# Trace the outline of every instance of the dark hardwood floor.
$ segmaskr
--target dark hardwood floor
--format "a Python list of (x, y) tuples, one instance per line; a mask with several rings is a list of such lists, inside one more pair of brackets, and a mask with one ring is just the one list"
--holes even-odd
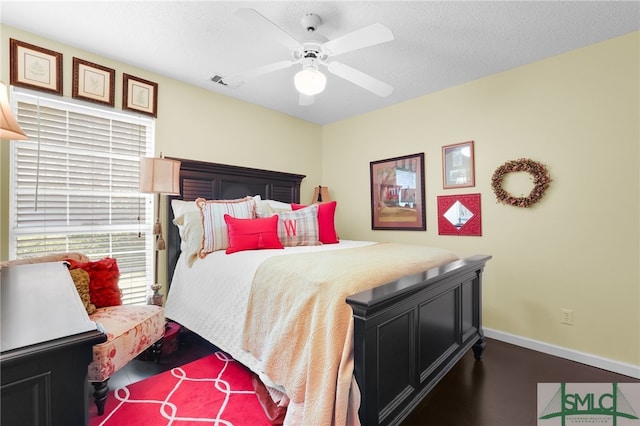
[(587, 383), (640, 382), (636, 379), (495, 340), (487, 339), (487, 345), (481, 361), (475, 361), (472, 352), (467, 353), (425, 398), (419, 406), (403, 421), (402, 426), (432, 425), (443, 426), (537, 426), (537, 383), (573, 383), (578, 382)]
[[(601, 382), (605, 383), (640, 382), (640, 380), (599, 369), (491, 339), (487, 339), (487, 346), (481, 361), (475, 361), (472, 352), (467, 353), (425, 398), (419, 406), (402, 422), (403, 426), (536, 426), (537, 383), (542, 382)], [(178, 351), (161, 359), (159, 364), (149, 361), (133, 360), (110, 379), (110, 389), (126, 385), (200, 358), (214, 352), (216, 348), (192, 333), (182, 332), (180, 336), (181, 343)]]

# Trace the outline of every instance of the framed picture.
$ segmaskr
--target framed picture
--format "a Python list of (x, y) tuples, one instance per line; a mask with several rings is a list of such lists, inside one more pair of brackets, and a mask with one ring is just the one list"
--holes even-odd
[(438, 231), (439, 235), (455, 235), (478, 236), (482, 236), (480, 193), (471, 194), (444, 196), (437, 196), (438, 214)]
[(426, 230), (425, 186), (424, 173), (424, 153), (416, 154), (370, 162), (371, 201), (371, 214), (372, 230)]
[(123, 109), (134, 111), (157, 117), (157, 108), (158, 84), (150, 81), (135, 77), (125, 73), (123, 76)]
[(56, 52), (10, 38), (10, 84), (48, 92), (63, 96), (62, 80), (62, 53)]
[(474, 141), (468, 141), (466, 142), (444, 146), (442, 148), (443, 176), (443, 188), (446, 189), (454, 188), (471, 187), (475, 186), (474, 155)]
[(115, 102), (115, 70), (74, 57), (73, 60), (73, 78), (72, 97), (83, 100), (107, 105), (113, 107)]

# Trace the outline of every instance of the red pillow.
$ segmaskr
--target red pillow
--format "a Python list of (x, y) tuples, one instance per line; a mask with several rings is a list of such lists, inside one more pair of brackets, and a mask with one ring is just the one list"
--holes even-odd
[(122, 303), (121, 291), (118, 285), (120, 274), (116, 259), (108, 257), (97, 261), (81, 263), (74, 261), (70, 261), (70, 269), (83, 269), (88, 273), (90, 278), (89, 285), (90, 300), (97, 308), (121, 305)]
[(229, 254), (240, 251), (246, 250), (269, 249), (282, 249), (284, 248), (279, 239), (277, 231), (278, 219), (277, 215), (266, 218), (250, 219), (235, 218), (225, 213), (224, 218), (227, 225), (229, 245), (224, 253)]
[[(320, 203), (319, 206), (318, 215), (319, 239), (321, 243), (326, 244), (338, 243), (339, 241), (335, 228), (334, 221), (335, 212), (337, 204), (337, 201), (330, 201), (332, 202)], [(308, 206), (294, 203), (291, 203), (292, 210), (298, 210)]]

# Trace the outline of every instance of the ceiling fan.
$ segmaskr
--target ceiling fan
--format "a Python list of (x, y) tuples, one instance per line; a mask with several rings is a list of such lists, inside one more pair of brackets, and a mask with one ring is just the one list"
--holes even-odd
[(326, 66), (329, 72), (382, 97), (392, 94), (393, 87), (371, 76), (340, 62), (328, 60), (334, 56), (390, 41), (394, 39), (393, 33), (384, 25), (377, 23), (331, 40), (317, 33), (317, 28), (322, 22), (319, 16), (312, 14), (306, 14), (301, 21), (309, 36), (300, 42), (254, 9), (240, 8), (234, 12), (235, 15), (260, 31), (266, 36), (290, 49), (293, 58), (276, 62), (225, 77), (217, 82), (231, 86), (238, 86), (250, 79), (301, 64), (301, 70), (295, 75), (294, 83), (300, 94), (299, 105), (312, 105), (316, 95), (324, 90), (326, 83), (326, 76), (319, 70), (320, 66)]

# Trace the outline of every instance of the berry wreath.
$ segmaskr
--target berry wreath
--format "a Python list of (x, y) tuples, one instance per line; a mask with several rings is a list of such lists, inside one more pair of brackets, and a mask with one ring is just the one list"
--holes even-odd
[[(509, 205), (526, 208), (531, 206), (541, 199), (545, 191), (549, 186), (551, 179), (546, 168), (543, 164), (529, 159), (522, 158), (517, 160), (507, 161), (501, 166), (497, 168), (492, 177), (491, 185), (498, 202)], [(527, 197), (514, 197), (502, 187), (503, 180), (506, 175), (514, 172), (525, 172), (533, 175), (533, 182), (534, 186)]]

